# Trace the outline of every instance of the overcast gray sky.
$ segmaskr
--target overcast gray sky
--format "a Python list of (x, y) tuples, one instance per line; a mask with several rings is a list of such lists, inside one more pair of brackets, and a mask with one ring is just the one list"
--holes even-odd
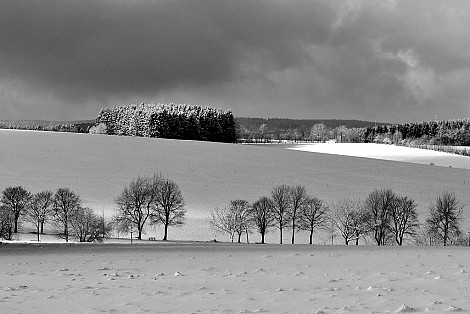
[(48, 0), (34, 1), (0, 0), (0, 119), (30, 119), (69, 120), (94, 118), (102, 107), (147, 102), (168, 102), (207, 105), (233, 110), (235, 116), (306, 118), (347, 118), (397, 122), (470, 117), (470, 0), (412, 0), (394, 1), (378, 0), (260, 1), (196, 0), (144, 1)]

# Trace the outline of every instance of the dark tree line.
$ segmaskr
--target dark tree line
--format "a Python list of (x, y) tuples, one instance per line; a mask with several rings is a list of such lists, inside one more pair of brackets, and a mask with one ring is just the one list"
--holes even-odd
[(224, 111), (220, 109), (182, 104), (139, 104), (141, 105), (123, 106), (102, 109), (96, 119), (96, 125), (102, 130), (99, 132), (114, 135), (141, 136), (148, 137), (156, 137), (176, 139), (195, 140), (233, 143), (237, 141), (235, 120), (230, 110)]

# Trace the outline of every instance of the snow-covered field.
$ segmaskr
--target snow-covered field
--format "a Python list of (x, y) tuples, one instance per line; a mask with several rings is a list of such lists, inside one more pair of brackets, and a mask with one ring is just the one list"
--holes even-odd
[[(456, 155), (447, 155), (439, 159), (430, 151), (420, 151), (380, 145), (340, 144), (311, 145), (302, 149), (323, 149), (315, 153), (287, 150), (285, 146), (252, 146), (151, 139), (36, 132), (0, 131), (0, 189), (18, 183), (33, 192), (66, 186), (81, 194), (86, 205), (112, 214), (113, 199), (130, 179), (140, 174), (150, 174), (156, 171), (174, 179), (181, 187), (186, 199), (189, 219), (183, 229), (170, 229), (170, 238), (184, 241), (166, 242), (135, 241), (131, 246), (126, 240), (110, 240), (104, 244), (36, 243), (34, 234), (24, 233), (19, 240), (31, 243), (0, 244), (0, 313), (379, 313), (422, 312), (436, 313), (470, 312), (470, 278), (469, 249), (465, 247), (420, 247), (330, 246), (237, 244), (187, 241), (213, 239), (204, 217), (213, 206), (222, 206), (233, 199), (242, 198), (252, 201), (269, 193), (273, 186), (281, 183), (306, 185), (308, 193), (328, 201), (344, 197), (364, 197), (374, 188), (388, 188), (416, 199), (421, 214), (425, 214), (434, 197), (446, 189), (455, 192), (463, 204), (470, 205), (468, 186), (470, 167)], [(355, 156), (406, 161), (399, 162), (340, 156), (346, 153)], [(268, 241), (277, 241), (277, 235), (273, 232), (268, 234)], [(322, 239), (315, 236), (315, 243), (322, 243)], [(43, 240), (58, 241), (44, 235)], [(258, 235), (252, 235), (252, 241), (258, 241)], [(299, 233), (297, 241), (305, 243)]]
[(304, 144), (289, 148), (293, 150), (338, 155), (360, 157), (384, 160), (396, 161), (438, 166), (459, 168), (466, 169), (470, 169), (470, 157), (462, 156), (449, 153), (423, 149), (391, 145), (370, 143), (313, 143), (309, 144)]
[[(374, 188), (389, 188), (398, 194), (407, 196), (417, 201), (421, 222), (425, 219), (430, 205), (445, 189), (454, 192), (466, 208), (470, 208), (470, 166), (465, 165), (461, 168), (432, 166), (427, 160), (421, 164), (319, 153), (312, 153), (286, 149), (290, 145), (243, 145), (99, 135), (7, 130), (0, 130), (0, 189), (20, 185), (34, 193), (47, 189), (54, 191), (60, 187), (68, 187), (81, 196), (85, 206), (91, 207), (99, 214), (112, 215), (115, 207), (114, 200), (131, 179), (139, 175), (148, 175), (159, 172), (175, 181), (180, 187), (185, 198), (188, 218), (183, 228), (170, 228), (169, 240), (190, 240), (207, 241), (213, 239), (228, 240), (227, 235), (213, 235), (207, 222), (208, 212), (216, 206), (226, 206), (231, 200), (242, 199), (253, 202), (263, 196), (268, 196), (275, 185), (284, 184), (305, 186), (308, 194), (319, 198), (328, 203), (346, 197), (364, 199)], [(310, 147), (338, 148), (339, 152), (374, 150), (376, 155), (382, 147), (390, 156), (390, 151), (401, 149), (400, 147), (372, 144), (364, 146), (360, 144), (316, 144)], [(145, 237), (163, 237), (162, 227), (148, 228)], [(463, 158), (468, 163), (470, 158), (447, 154), (444, 158), (447, 164)], [(308, 239), (306, 232), (298, 232), (296, 243), (306, 243)], [(272, 229), (266, 240), (271, 243), (278, 242), (278, 234)], [(322, 244), (331, 242), (319, 234), (314, 235), (314, 243)], [(433, 151), (407, 149), (414, 152), (408, 158), (422, 154), (435, 154)], [(259, 234), (252, 234), (250, 242), (260, 241)], [(285, 243), (290, 240), (290, 232), (285, 232)], [(468, 222), (463, 222), (464, 230), (468, 229)], [(434, 165), (440, 165), (439, 160), (434, 160)]]
[(26, 245), (16, 244), (0, 245), (0, 312), (5, 313), (397, 313), (404, 312), (431, 313), (470, 312), (470, 266), (468, 262), (468, 247), (399, 247), (345, 246), (233, 245), (221, 243), (155, 243), (150, 244), (50, 245)]

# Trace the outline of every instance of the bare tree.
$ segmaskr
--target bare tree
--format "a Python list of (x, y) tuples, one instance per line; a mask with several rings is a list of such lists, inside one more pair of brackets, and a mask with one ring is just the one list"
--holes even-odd
[(378, 190), (376, 189), (370, 193), (365, 202), (365, 207), (369, 215), (369, 226), (377, 245), (385, 245), (390, 238), (391, 230), (391, 217), (392, 209), (396, 196), (390, 189), (384, 189)]
[(1, 203), (13, 213), (14, 221), (14, 233), (18, 233), (18, 225), (19, 217), (24, 214), (24, 211), (31, 197), (31, 194), (21, 186), (14, 187), (9, 187), (3, 190), (2, 194)]
[(348, 245), (350, 241), (356, 238), (356, 231), (354, 227), (354, 223), (355, 213), (358, 210), (359, 202), (355, 200), (349, 198), (345, 198), (334, 202), (330, 208), (330, 219), (335, 226), (339, 231), (344, 240), (345, 244)]
[(429, 227), (426, 224), (418, 226), (413, 237), (413, 243), (414, 245), (423, 246), (430, 246), (434, 244), (435, 237)]
[(274, 225), (273, 208), (273, 203), (271, 199), (267, 197), (262, 197), (254, 203), (253, 203), (250, 216), (259, 233), (261, 234), (261, 243), (264, 244), (265, 242), (265, 236), (271, 226), (272, 227)]
[(365, 236), (369, 231), (369, 222), (370, 216), (364, 206), (363, 202), (359, 200), (356, 200), (356, 205), (355, 209), (351, 213), (351, 226), (354, 231), (355, 237), (355, 245), (359, 245), (360, 238)]
[(160, 175), (155, 175), (152, 177), (138, 177), (130, 182), (128, 186), (125, 187), (120, 196), (115, 199), (115, 203), (117, 204), (116, 213), (114, 220), (118, 225), (125, 226), (129, 228), (136, 227), (138, 234), (137, 238), (140, 240), (144, 231), (144, 227), (146, 223), (153, 214), (156, 214), (155, 204), (157, 191), (162, 182), (162, 179)]
[(6, 240), (10, 240), (12, 239), (14, 223), (14, 217), (13, 213), (10, 209), (3, 205), (0, 205), (0, 238), (2, 238)]
[(163, 241), (166, 241), (168, 236), (168, 226), (175, 226), (179, 227), (183, 225), (186, 211), (184, 207), (185, 203), (180, 189), (176, 183), (169, 179), (164, 179), (158, 186), (156, 189), (156, 196), (154, 200), (156, 209), (151, 215), (152, 223), (161, 223), (164, 227), (164, 234)]
[(33, 195), (27, 207), (26, 214), (26, 219), (31, 222), (36, 226), (37, 230), (37, 240), (40, 241), (40, 234), (43, 233), (44, 224), (46, 220), (50, 219), (54, 212), (54, 194), (50, 191), (43, 191)]
[(289, 223), (290, 196), (290, 187), (285, 184), (274, 187), (272, 191), (273, 210), (274, 218), (277, 223), (276, 226), (280, 232), (280, 244), (284, 243), (283, 242), (283, 230)]
[(101, 217), (95, 214), (91, 208), (79, 208), (70, 219), (70, 223), (71, 229), (70, 234), (74, 237), (80, 242), (102, 242), (104, 238), (110, 234), (112, 230), (111, 224), (109, 222), (105, 221), (104, 217)]
[(298, 218), (298, 213), (300, 209), (305, 201), (307, 197), (305, 187), (298, 185), (289, 188), (290, 196), (290, 201), (289, 214), (290, 222), (292, 229), (292, 238), (291, 243), (294, 244), (295, 242), (295, 234), (297, 226), (296, 225)]
[(309, 244), (312, 244), (313, 233), (316, 228), (321, 228), (325, 225), (327, 217), (327, 212), (326, 207), (320, 199), (313, 197), (306, 197), (300, 208), (299, 217), (299, 229), (309, 231)]
[(120, 238), (120, 234), (122, 233), (127, 234), (132, 230), (130, 221), (126, 219), (121, 219), (119, 215), (114, 215), (111, 219), (111, 225), (114, 231), (115, 229), (118, 237), (116, 238)]
[(426, 224), (432, 234), (446, 246), (449, 244), (449, 240), (454, 239), (459, 237), (461, 233), (459, 226), (462, 216), (463, 205), (461, 205), (454, 193), (452, 193), (445, 191), (442, 195), (437, 197), (436, 201), (430, 208), (430, 217), (426, 220)]
[(59, 188), (56, 192), (54, 196), (54, 203), (53, 207), (54, 211), (53, 218), (53, 222), (56, 227), (64, 231), (59, 235), (62, 237), (68, 242), (69, 240), (69, 236), (70, 222), (72, 218), (80, 208), (82, 203), (80, 197), (68, 188)]
[(232, 212), (235, 222), (235, 231), (238, 236), (238, 243), (242, 242), (241, 241), (241, 237), (245, 232), (246, 236), (246, 240), (249, 244), (249, 234), (252, 224), (252, 222), (250, 218), (251, 208), (250, 204), (245, 200), (233, 200), (230, 205), (230, 209)]
[(391, 225), (395, 238), (395, 242), (400, 246), (402, 246), (404, 237), (408, 235), (409, 236), (415, 236), (418, 226), (419, 228), (418, 214), (416, 210), (417, 206), (414, 200), (409, 198), (405, 196), (406, 197), (396, 197), (395, 202), (392, 206), (391, 217)]
[(236, 230), (236, 220), (233, 212), (229, 206), (221, 208), (217, 207), (211, 211), (209, 219), (209, 223), (211, 227), (214, 232), (224, 234), (228, 234), (232, 243), (233, 243), (234, 237)]

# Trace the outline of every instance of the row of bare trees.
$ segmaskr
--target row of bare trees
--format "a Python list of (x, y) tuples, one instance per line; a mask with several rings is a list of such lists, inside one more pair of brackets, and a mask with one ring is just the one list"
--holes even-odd
[(333, 203), (330, 210), (330, 220), (332, 224), (338, 231), (347, 246), (352, 241), (358, 244), (360, 239), (369, 235), (378, 246), (395, 243), (397, 245), (401, 246), (406, 237), (414, 237), (417, 233), (419, 225), (416, 201), (404, 196), (396, 195), (391, 189), (373, 190), (364, 201), (347, 198), (339, 200)]
[(21, 186), (9, 187), (2, 191), (0, 202), (0, 238), (11, 240), (13, 234), (18, 232), (18, 225), (24, 221), (34, 224), (37, 230), (37, 239), (40, 240), (40, 234), (44, 234), (44, 225), (49, 222), (54, 228), (54, 232), (68, 243), (70, 238), (82, 242), (102, 241), (106, 237), (115, 229), (119, 232), (129, 232), (134, 230), (138, 233), (136, 238), (141, 239), (146, 225), (164, 225), (164, 241), (168, 239), (168, 228), (172, 226), (183, 226), (186, 211), (184, 207), (185, 203), (181, 191), (175, 182), (158, 174), (149, 177), (138, 177), (132, 180), (115, 200), (117, 206), (115, 215), (110, 219), (96, 215), (92, 209), (83, 206), (81, 198), (68, 188), (60, 188), (54, 193), (50, 191), (42, 191), (34, 195)]
[(363, 200), (355, 200), (348, 198), (340, 199), (327, 206), (321, 199), (309, 196), (303, 186), (290, 186), (283, 184), (272, 189), (270, 197), (262, 197), (252, 204), (245, 200), (233, 200), (227, 207), (213, 209), (209, 218), (209, 223), (214, 231), (229, 235), (231, 242), (237, 236), (237, 241), (241, 243), (242, 235), (246, 234), (246, 241), (249, 242), (249, 234), (255, 230), (261, 235), (261, 243), (265, 243), (265, 236), (273, 227), (278, 229), (280, 238), (279, 243), (283, 243), (283, 233), (287, 228), (291, 228), (291, 243), (295, 244), (295, 233), (302, 230), (309, 232), (309, 244), (313, 243), (313, 234), (316, 229), (321, 229), (327, 232), (331, 232), (332, 240), (335, 234), (339, 233), (346, 245), (354, 241), (357, 246), (362, 238), (365, 242), (370, 239), (379, 246), (388, 245), (402, 245), (407, 241), (418, 244), (441, 244), (445, 246), (462, 242), (462, 233), (459, 225), (462, 218), (463, 207), (453, 193), (443, 192), (429, 208), (429, 216), (423, 225), (419, 222), (416, 202), (409, 197), (397, 195), (391, 189), (377, 189), (373, 191)]
[(142, 235), (147, 224), (153, 226), (161, 224), (164, 228), (164, 234), (163, 241), (168, 240), (168, 227), (173, 226), (180, 227), (184, 224), (186, 211), (184, 199), (180, 189), (174, 181), (163, 177), (159, 173), (149, 177), (138, 177), (132, 180), (123, 190), (121, 194), (114, 200), (117, 206), (115, 215), (113, 220), (118, 231), (128, 233), (134, 230), (137, 232), (137, 238), (142, 240)]
[(230, 205), (222, 208), (214, 208), (210, 214), (209, 223), (216, 232), (228, 234), (232, 242), (237, 234), (239, 243), (243, 234), (246, 234), (247, 242), (249, 233), (254, 229), (261, 234), (261, 243), (265, 243), (265, 236), (271, 228), (278, 228), (280, 235), (280, 242), (282, 245), (283, 239), (283, 233), (285, 229), (290, 227), (292, 230), (292, 244), (295, 244), (295, 233), (299, 230), (304, 230), (309, 232), (310, 236), (310, 244), (312, 244), (314, 230), (325, 225), (327, 218), (327, 208), (320, 199), (307, 195), (305, 187), (301, 186), (289, 186), (284, 184), (275, 187), (272, 191), (270, 197), (263, 196), (251, 205), (245, 200), (237, 200), (231, 201)]
[(82, 206), (82, 202), (79, 195), (67, 188), (60, 188), (54, 193), (47, 190), (32, 194), (21, 186), (9, 187), (2, 191), (0, 202), (0, 238), (11, 240), (14, 233), (17, 233), (19, 225), (24, 221), (34, 224), (37, 231), (37, 240), (40, 241), (40, 234), (44, 234), (44, 225), (49, 222), (55, 228), (56, 234), (67, 242), (71, 237), (81, 242), (87, 242), (100, 241), (111, 232), (111, 224), (104, 217), (96, 215), (92, 209)]

